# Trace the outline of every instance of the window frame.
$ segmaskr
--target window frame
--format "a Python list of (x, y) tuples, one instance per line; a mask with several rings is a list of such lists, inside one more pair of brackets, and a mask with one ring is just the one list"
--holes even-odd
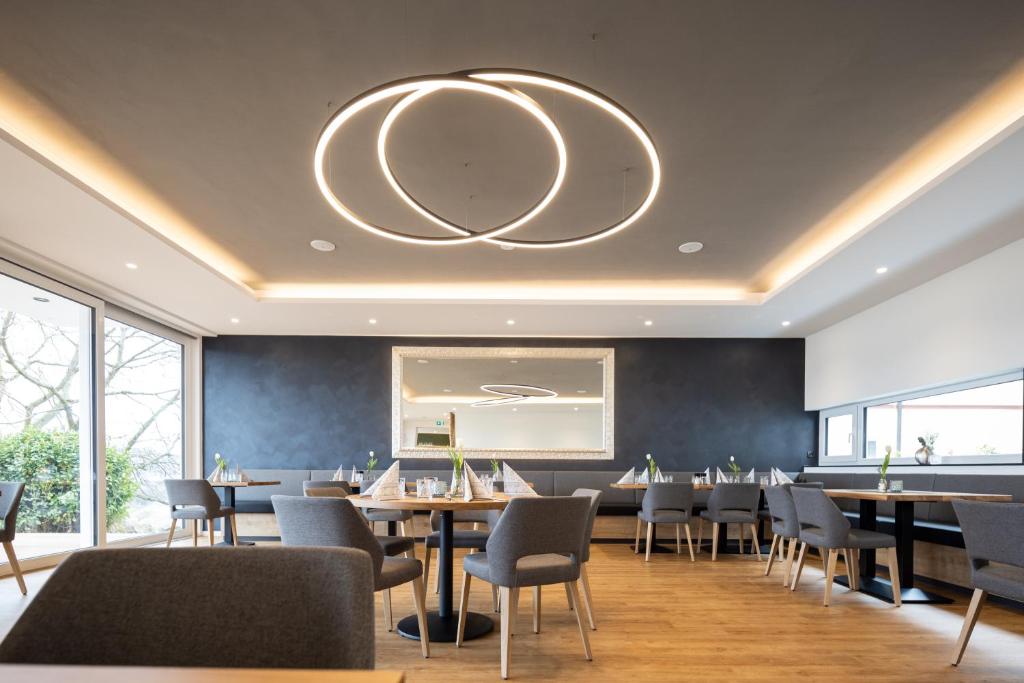
[[(857, 403), (819, 411), (819, 466), (846, 465), (852, 463), (877, 466), (883, 461), (884, 456), (867, 457), (866, 446), (867, 410), (872, 407), (894, 403), (899, 404), (907, 401), (1011, 382), (1024, 381), (1024, 369), (914, 391), (891, 395)], [(825, 456), (827, 433), (827, 418), (850, 413), (854, 413), (854, 457)], [(934, 466), (955, 465), (1024, 465), (1024, 452), (1015, 454), (977, 455), (943, 455), (938, 463), (929, 463)], [(890, 465), (915, 465), (913, 453), (890, 459)], [(897, 422), (897, 443), (900, 443), (902, 418), (901, 410)]]

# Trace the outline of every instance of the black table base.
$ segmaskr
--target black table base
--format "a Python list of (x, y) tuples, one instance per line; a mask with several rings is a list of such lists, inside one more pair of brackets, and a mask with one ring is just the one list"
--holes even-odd
[[(929, 604), (951, 604), (953, 600), (915, 587), (905, 588), (901, 587), (900, 595), (902, 603)], [(890, 581), (876, 577), (871, 579), (861, 579), (860, 591), (894, 605), (892, 586)], [(834, 578), (834, 582), (845, 587), (849, 587), (846, 576)]]
[[(430, 642), (455, 642), (458, 628), (458, 614), (453, 614), (447, 617), (441, 617), (437, 611), (427, 612), (426, 619)], [(469, 640), (481, 637), (491, 632), (494, 628), (494, 620), (488, 616), (473, 612), (467, 612), (464, 640)], [(397, 627), (398, 634), (409, 639), (420, 640), (420, 631), (417, 616), (411, 615), (400, 620)]]
[[(235, 545), (230, 520), (226, 518), (221, 518), (223, 542), (214, 545), (221, 546), (231, 546)], [(222, 498), (224, 506), (234, 508), (236, 503), (235, 487), (230, 486), (223, 487), (223, 494)], [(239, 538), (237, 546), (254, 546), (256, 543), (243, 541)], [(212, 519), (208, 524), (216, 524)]]

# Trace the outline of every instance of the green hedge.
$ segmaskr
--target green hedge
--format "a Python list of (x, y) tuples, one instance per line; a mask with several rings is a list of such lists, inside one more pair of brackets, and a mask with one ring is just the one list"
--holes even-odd
[[(79, 532), (79, 436), (77, 431), (53, 432), (30, 428), (25, 431), (0, 438), (0, 480), (25, 482), (26, 488), (18, 516), (18, 531), (46, 533)], [(127, 515), (129, 503), (135, 496), (138, 486), (133, 476), (133, 466), (128, 452), (108, 446), (106, 450), (107, 475), (106, 506), (108, 525), (120, 521)]]

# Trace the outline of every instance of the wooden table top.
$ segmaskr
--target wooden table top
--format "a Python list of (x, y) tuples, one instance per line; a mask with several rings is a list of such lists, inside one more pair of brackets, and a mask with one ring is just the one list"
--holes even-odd
[(955, 500), (967, 500), (983, 502), (1012, 502), (1012, 495), (979, 493), (921, 491), (883, 492), (876, 489), (823, 489), (827, 496), (837, 498), (891, 502), (951, 502)]
[(280, 481), (241, 481), (225, 482), (210, 482), (213, 487), (229, 487), (233, 488), (244, 487), (269, 486), (282, 484)]
[(65, 683), (70, 680), (79, 683), (294, 683), (300, 682), (319, 683), (403, 683), (404, 673), (397, 671), (263, 669), (199, 668), (93, 666), (21, 665), (0, 665), (0, 679), (7, 683)]
[(355, 507), (362, 508), (406, 510), (435, 510), (439, 511), (480, 510), (500, 510), (506, 507), (511, 498), (501, 493), (495, 493), (493, 499), (478, 499), (467, 502), (460, 498), (447, 499), (443, 496), (436, 496), (432, 498), (419, 498), (414, 495), (390, 500), (375, 500), (371, 497), (354, 494), (346, 497)]

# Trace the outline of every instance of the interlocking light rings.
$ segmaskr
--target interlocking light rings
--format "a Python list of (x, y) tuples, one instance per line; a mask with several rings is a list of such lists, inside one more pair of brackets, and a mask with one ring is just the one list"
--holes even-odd
[(546, 388), (531, 385), (511, 384), (485, 384), (480, 386), (480, 390), (502, 397), (494, 399), (487, 399), (470, 404), (470, 407), (477, 407), (494, 406), (523, 401), (533, 398), (553, 398), (558, 396), (557, 392)]
[[(410, 243), (435, 245), (462, 244), (479, 241), (520, 248), (560, 248), (590, 243), (622, 231), (637, 220), (649, 209), (657, 194), (661, 180), (660, 161), (652, 139), (638, 120), (622, 107), (602, 94), (572, 81), (537, 72), (509, 69), (478, 69), (441, 76), (424, 76), (385, 84), (360, 95), (341, 108), (328, 122), (318, 141), (315, 156), (315, 170), (318, 186), (331, 206), (356, 225), (378, 235)], [(546, 195), (525, 213), (503, 225), (482, 230), (473, 230), (453, 224), (430, 210), (411, 196), (396, 178), (387, 157), (388, 134), (401, 113), (423, 97), (443, 89), (477, 90), (513, 101), (511, 97), (522, 99), (517, 104), (533, 115), (545, 126), (553, 140), (559, 157), (559, 167)], [(555, 240), (520, 240), (499, 238), (526, 223), (542, 211), (554, 197), (564, 180), (566, 161), (565, 145), (559, 130), (537, 103), (508, 84), (517, 84), (548, 88), (579, 98), (607, 112), (626, 127), (638, 140), (646, 152), (650, 166), (650, 186), (643, 200), (634, 210), (609, 226), (578, 237)], [(458, 235), (454, 238), (413, 236), (370, 223), (357, 216), (340, 201), (326, 182), (324, 170), (325, 152), (330, 140), (350, 117), (370, 105), (396, 95), (403, 95), (387, 113), (378, 133), (377, 152), (381, 169), (392, 188), (409, 206), (426, 219)], [(472, 87), (485, 85), (502, 87), (500, 92)]]

